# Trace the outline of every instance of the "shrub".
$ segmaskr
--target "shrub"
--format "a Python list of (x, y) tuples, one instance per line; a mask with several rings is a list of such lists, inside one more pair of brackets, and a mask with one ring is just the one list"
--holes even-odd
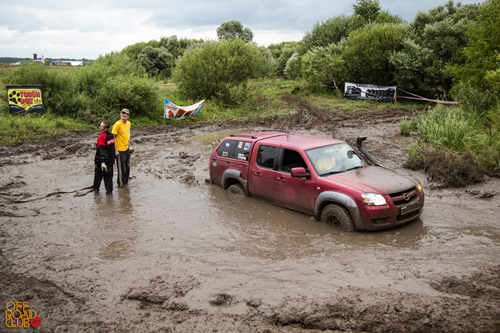
[(310, 85), (326, 85), (331, 88), (335, 88), (339, 97), (343, 97), (340, 88), (344, 81), (347, 74), (345, 71), (346, 67), (342, 56), (343, 44), (342, 42), (337, 44), (330, 44), (327, 48), (321, 47), (314, 48), (302, 56), (302, 76)]
[(477, 118), (470, 114), (465, 113), (462, 108), (452, 107), (450, 108), (439, 105), (427, 113), (419, 116), (417, 120), (419, 133), (421, 140), (435, 146), (440, 146), (457, 151), (465, 151), (466, 145), (477, 132)]
[(230, 39), (217, 42), (208, 42), (200, 46), (187, 50), (178, 61), (174, 70), (173, 76), (183, 97), (197, 101), (197, 100), (214, 98), (227, 103), (234, 103), (241, 97), (240, 92), (246, 90), (248, 79), (265, 76), (269, 72), (271, 65), (269, 54), (252, 43), (247, 43), (240, 39)]
[(286, 65), (284, 71), (285, 77), (289, 79), (295, 79), (300, 78), (301, 74), (301, 59), (298, 53), (296, 52), (287, 60)]
[(405, 136), (409, 136), (411, 127), (410, 123), (407, 118), (408, 117), (404, 117), (400, 125), (400, 134)]
[(45, 107), (48, 113), (64, 116), (76, 117), (89, 122), (101, 121), (103, 117), (115, 117), (119, 110), (124, 107), (129, 108), (135, 116), (142, 116), (153, 117), (157, 114), (161, 114), (161, 104), (159, 100), (156, 82), (146, 76), (143, 68), (139, 67), (126, 56), (113, 53), (99, 58), (91, 64), (85, 67), (72, 69), (68, 71), (62, 71), (37, 64), (26, 64), (11, 72), (7, 79), (8, 84), (29, 85), (43, 85)]
[(402, 42), (407, 36), (408, 26), (401, 24), (370, 24), (363, 28), (359, 29), (353, 32), (349, 37), (342, 55), (348, 70), (349, 76), (348, 80), (352, 82), (357, 82), (370, 83), (382, 85), (389, 85), (394, 82), (393, 69), (390, 63), (390, 55), (402, 49)]
[(116, 114), (120, 109), (125, 107), (131, 110), (133, 116), (146, 116), (154, 117), (155, 114), (161, 114), (161, 109), (156, 82), (146, 76), (144, 69), (132, 62), (128, 56), (113, 53), (97, 59), (93, 64), (81, 69), (76, 78), (78, 86), (78, 93), (82, 95), (76, 100), (81, 102), (75, 107), (86, 117), (90, 117), (96, 120), (104, 116), (109, 117)]
[(164, 78), (168, 78), (171, 74), (172, 68), (174, 67), (175, 61), (174, 56), (165, 49), (161, 47), (157, 48), (150, 46), (146, 46), (138, 55), (137, 60), (138, 64), (142, 66), (150, 76), (155, 77)]
[(446, 149), (433, 147), (429, 145), (414, 145), (410, 147), (410, 160), (407, 166), (412, 168), (423, 169), (431, 180), (443, 186), (450, 187), (460, 187), (481, 182), (484, 177), (485, 170), (477, 161), (473, 153), (468, 151), (463, 154)]
[(64, 72), (52, 69), (37, 63), (24, 63), (18, 68), (8, 74), (6, 81), (10, 85), (38, 85), (42, 86), (44, 97), (44, 105), (47, 112), (62, 115), (66, 115), (71, 113), (71, 97), (74, 93), (75, 83), (71, 76), (72, 72)]

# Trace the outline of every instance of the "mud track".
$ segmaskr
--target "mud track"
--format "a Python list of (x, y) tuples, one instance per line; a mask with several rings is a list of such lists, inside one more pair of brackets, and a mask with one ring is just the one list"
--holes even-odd
[[(43, 322), (38, 329), (44, 332), (127, 332), (318, 332), (322, 331), (373, 332), (403, 331), (414, 332), (499, 332), (500, 322), (500, 183), (498, 179), (488, 179), (482, 184), (456, 189), (436, 189), (423, 173), (402, 168), (408, 158), (405, 148), (411, 139), (398, 136), (398, 126), (403, 116), (412, 116), (408, 110), (373, 111), (360, 114), (316, 109), (294, 96), (284, 96), (299, 112), (288, 117), (208, 126), (161, 126), (151, 129), (133, 131), (132, 179), (128, 187), (114, 190), (113, 195), (87, 193), (93, 178), (94, 142), (98, 134), (70, 137), (12, 147), (0, 147), (0, 302), (3, 310), (7, 302), (27, 302)], [(286, 128), (295, 133), (335, 136), (353, 144), (358, 135), (367, 135), (366, 147), (382, 164), (420, 179), (426, 192), (425, 211), (419, 220), (397, 229), (378, 233), (346, 233), (314, 221), (308, 216), (277, 207), (253, 198), (235, 199), (218, 187), (205, 184), (208, 173), (208, 155), (220, 139), (229, 133), (265, 129)], [(1, 324), (1, 331), (17, 331)]]

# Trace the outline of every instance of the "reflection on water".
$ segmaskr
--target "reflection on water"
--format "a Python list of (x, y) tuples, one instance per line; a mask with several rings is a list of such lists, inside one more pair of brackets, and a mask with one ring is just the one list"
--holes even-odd
[(94, 212), (96, 223), (92, 225), (96, 229), (89, 232), (99, 241), (100, 247), (98, 256), (103, 259), (118, 260), (129, 257), (133, 252), (136, 246), (136, 240), (138, 236), (138, 230), (134, 213), (134, 206), (132, 202), (130, 188), (126, 186), (122, 188), (116, 188), (112, 195), (95, 194), (94, 199), (96, 209)]
[(123, 240), (114, 241), (102, 249), (101, 250), (99, 256), (103, 259), (116, 260), (123, 259), (129, 257), (135, 246), (135, 242), (138, 236), (134, 236)]
[(421, 241), (427, 233), (428, 228), (424, 226), (422, 220), (418, 219), (406, 225), (390, 230), (379, 232), (344, 232), (339, 228), (317, 221), (311, 216), (276, 206), (262, 200), (250, 197), (235, 197), (220, 187), (212, 185), (209, 189), (208, 194), (211, 205), (217, 209), (220, 223), (232, 232), (234, 236), (238, 241), (236, 247), (240, 252), (269, 258), (271, 250), (273, 258), (308, 255), (330, 249), (341, 248), (374, 247), (384, 245), (393, 247), (408, 248), (419, 246)]

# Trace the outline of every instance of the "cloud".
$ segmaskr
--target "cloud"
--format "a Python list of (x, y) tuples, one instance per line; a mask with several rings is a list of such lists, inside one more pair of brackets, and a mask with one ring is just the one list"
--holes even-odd
[[(352, 3), (339, 0), (256, 0), (252, 1), (230, 0), (190, 0), (186, 1), (156, 0), (57, 1), (53, 0), (39, 1), (18, 0), (11, 2), (0, 2), (0, 56), (15, 57), (29, 57), (34, 53), (48, 57), (88, 58), (92, 59), (113, 51), (119, 51), (128, 45), (175, 35), (180, 38), (216, 39), (216, 29), (221, 23), (231, 20), (237, 20), (254, 32), (254, 41), (263, 46), (284, 41), (298, 41), (318, 23), (343, 14), (349, 15), (353, 12)], [(419, 11), (426, 11), (441, 4), (435, 0), (380, 0), (381, 8), (410, 22)], [(475, 3), (475, 0), (463, 0), (462, 3)]]

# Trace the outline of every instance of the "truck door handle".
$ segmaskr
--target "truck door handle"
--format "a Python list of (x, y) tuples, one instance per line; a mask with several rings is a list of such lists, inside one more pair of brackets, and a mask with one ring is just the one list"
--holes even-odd
[(278, 181), (285, 182), (285, 178), (281, 176), (277, 178)]
[(255, 172), (254, 175), (258, 177), (261, 177), (261, 173), (259, 172)]

